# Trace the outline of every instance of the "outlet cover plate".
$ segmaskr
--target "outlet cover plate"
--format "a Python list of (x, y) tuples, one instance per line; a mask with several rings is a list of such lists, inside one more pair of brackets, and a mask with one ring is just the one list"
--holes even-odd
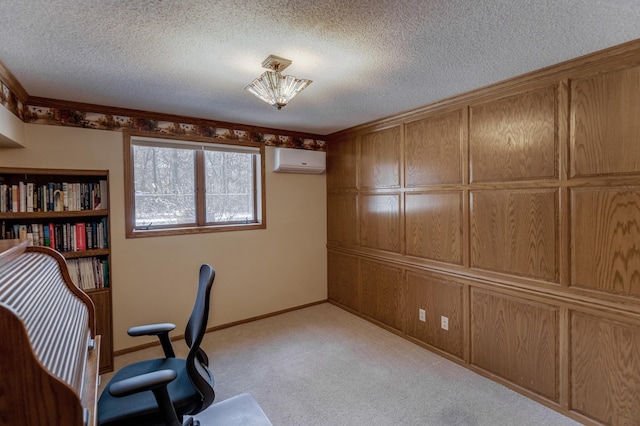
[(445, 330), (448, 330), (448, 317), (442, 316), (441, 317), (441, 328)]

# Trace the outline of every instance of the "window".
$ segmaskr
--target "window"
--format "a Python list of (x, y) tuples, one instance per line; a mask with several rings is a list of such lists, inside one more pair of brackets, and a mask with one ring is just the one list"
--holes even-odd
[(262, 180), (264, 165), (264, 147), (258, 143), (214, 143), (194, 140), (154, 138), (125, 133), (125, 197), (127, 237), (151, 236), (264, 228), (264, 186)]

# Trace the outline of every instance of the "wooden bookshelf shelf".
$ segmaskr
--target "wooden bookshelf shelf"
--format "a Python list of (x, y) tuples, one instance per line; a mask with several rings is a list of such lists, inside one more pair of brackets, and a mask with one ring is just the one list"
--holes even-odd
[(67, 259), (71, 259), (88, 257), (101, 256), (109, 255), (110, 252), (109, 249), (92, 249), (94, 250), (73, 251), (59, 252)]
[(96, 332), (101, 335), (100, 372), (105, 373), (113, 370), (112, 317), (110, 232), (108, 198), (109, 172), (105, 170), (81, 170), (0, 168), (0, 247), (7, 247), (18, 243), (48, 246), (55, 249), (66, 258), (71, 278), (92, 300), (96, 309)]
[(63, 211), (39, 212), (4, 212), (0, 213), (0, 220), (28, 220), (32, 219), (36, 220), (45, 219), (70, 219), (88, 217), (97, 217), (108, 216), (109, 214), (108, 210), (102, 209), (98, 210)]

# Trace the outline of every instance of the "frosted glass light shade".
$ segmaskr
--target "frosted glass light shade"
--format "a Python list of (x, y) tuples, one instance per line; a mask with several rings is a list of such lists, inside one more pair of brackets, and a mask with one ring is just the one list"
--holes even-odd
[(293, 76), (287, 75), (283, 75), (275, 71), (266, 71), (244, 89), (273, 106), (279, 110), (289, 102), (299, 93), (312, 83), (312, 80), (299, 79)]

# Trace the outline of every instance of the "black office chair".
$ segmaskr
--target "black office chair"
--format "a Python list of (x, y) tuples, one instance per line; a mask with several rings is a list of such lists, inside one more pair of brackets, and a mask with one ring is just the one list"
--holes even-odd
[[(176, 358), (168, 333), (175, 328), (174, 324), (156, 324), (134, 327), (128, 330), (128, 334), (132, 336), (154, 335), (158, 336), (166, 357), (139, 362), (125, 367), (115, 374), (105, 388), (98, 402), (98, 425), (103, 426), (141, 426), (155, 425), (182, 426), (183, 416), (197, 414), (213, 403), (215, 395), (213, 374), (208, 368), (208, 359), (206, 353), (199, 347), (207, 327), (211, 289), (215, 276), (215, 270), (210, 266), (205, 264), (200, 267), (198, 291), (194, 307), (185, 330), (185, 340), (190, 349), (186, 359)], [(183, 425), (200, 425), (190, 417)]]

